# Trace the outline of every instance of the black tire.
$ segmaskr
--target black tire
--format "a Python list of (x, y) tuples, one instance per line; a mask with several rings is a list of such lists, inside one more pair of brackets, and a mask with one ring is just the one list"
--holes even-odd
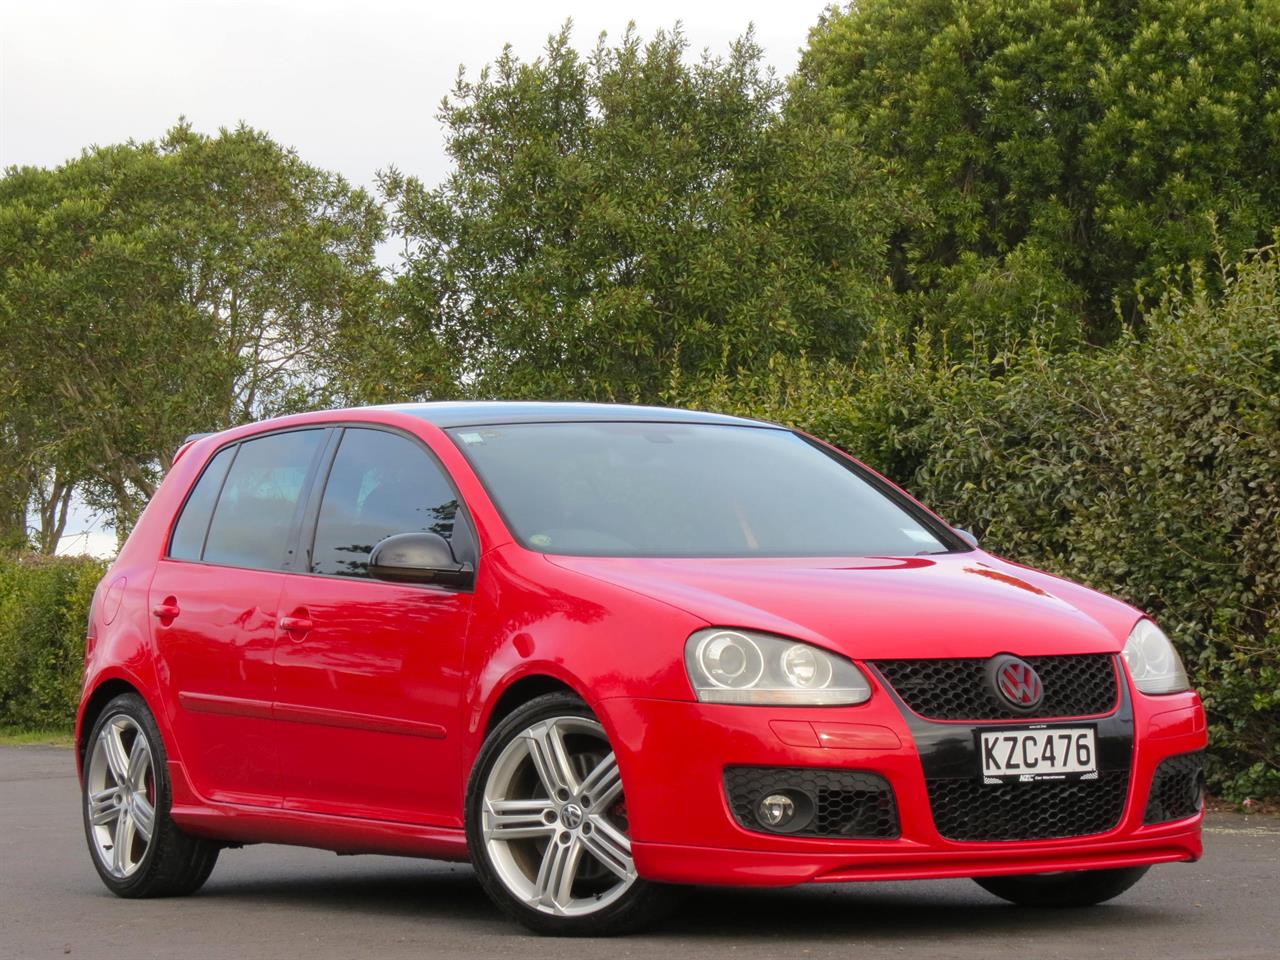
[(476, 875), (487, 894), (504, 913), (537, 934), (557, 936), (610, 936), (633, 932), (651, 925), (667, 913), (673, 902), (669, 888), (637, 877), (617, 899), (595, 912), (583, 915), (565, 916), (548, 913), (531, 906), (508, 888), (491, 861), (483, 830), (483, 802), (485, 785), (496, 762), (506, 747), (522, 732), (541, 721), (577, 717), (599, 722), (581, 699), (569, 693), (552, 693), (538, 697), (519, 707), (493, 730), (486, 739), (472, 771), (465, 800), (465, 817), (468, 846)]
[(1071, 908), (1091, 906), (1113, 899), (1133, 886), (1145, 875), (1149, 866), (1034, 875), (983, 877), (974, 878), (976, 883), (994, 895), (1019, 906), (1049, 908)]
[[(153, 717), (143, 700), (136, 693), (121, 694), (108, 703), (94, 725), (86, 744), (82, 793), (82, 816), (91, 859), (104, 884), (117, 896), (132, 899), (190, 895), (199, 889), (208, 879), (216, 863), (221, 847), (218, 843), (189, 835), (181, 831), (169, 817), (172, 795), (163, 740)], [(154, 782), (154, 824), (151, 840), (135, 871), (127, 877), (115, 877), (101, 860), (93, 836), (89, 810), (89, 761), (103, 728), (114, 719), (122, 716), (134, 721), (150, 749), (152, 774)]]

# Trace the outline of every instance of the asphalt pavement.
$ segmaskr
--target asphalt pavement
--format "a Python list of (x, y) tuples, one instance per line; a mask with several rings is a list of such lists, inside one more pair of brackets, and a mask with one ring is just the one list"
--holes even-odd
[(608, 941), (540, 939), (526, 934), (491, 907), (468, 867), (388, 857), (340, 857), (321, 851), (262, 845), (224, 852), (208, 884), (193, 898), (127, 902), (110, 895), (97, 878), (85, 849), (72, 756), (67, 748), (0, 746), (0, 958), (197, 958), (203, 960), (484, 957), (525, 958), (776, 958), (1079, 958), (1143, 959), (1280, 957), (1280, 819), (1211, 814), (1202, 862), (1156, 867), (1139, 885), (1109, 905), (1078, 911), (1025, 910), (1006, 905), (966, 880), (809, 886), (778, 891), (688, 890), (676, 915), (657, 931)]

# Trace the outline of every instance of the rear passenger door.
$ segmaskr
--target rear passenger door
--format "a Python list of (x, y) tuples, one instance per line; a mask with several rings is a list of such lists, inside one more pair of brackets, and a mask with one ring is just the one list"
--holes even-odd
[(454, 826), (459, 825), (462, 802), (459, 743), (464, 640), (472, 604), (472, 592), (449, 587), (381, 582), (368, 577), (370, 549), (387, 536), (414, 531), (433, 531), (450, 540), (457, 556), (475, 563), (475, 541), (458, 494), (439, 462), (419, 440), (394, 431), (361, 426), (343, 429), (306, 514), (300, 551), (307, 569), (286, 575), (279, 606), (282, 617), (275, 657), (282, 780), (285, 807), (313, 812)]
[(311, 429), (268, 434), (225, 447), (212, 457), (186, 499), (150, 588), (154, 637), (173, 697), (172, 724), (180, 757), (195, 789), (208, 800), (278, 807), (281, 797), (277, 741), (272, 715), (275, 687), (273, 659), (278, 601), (308, 486), (318, 467), (327, 430)]

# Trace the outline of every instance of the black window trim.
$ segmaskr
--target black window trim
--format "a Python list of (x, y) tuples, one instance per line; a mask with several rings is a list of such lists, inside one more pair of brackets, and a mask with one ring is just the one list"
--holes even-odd
[[(274, 435), (319, 430), (329, 434), (334, 430), (330, 423), (284, 427), (258, 432), (232, 440), (220, 446), (209, 455), (196, 477), (187, 490), (180, 507), (173, 515), (162, 559), (169, 562), (195, 564), (223, 568), (281, 574), (295, 572), (290, 569), (299, 518), (299, 507), (307, 501), (316, 470), (329, 441), (323, 438), (308, 467), (290, 525), (290, 529), (281, 558), (281, 567), (269, 568), (223, 563), (204, 559), (211, 526), (227, 482), (242, 446), (249, 442)], [(232, 458), (220, 483), (202, 536), (200, 556), (195, 559), (175, 557), (171, 555), (173, 535), (191, 497), (217, 455), (234, 447)]]
[[(230, 449), (230, 459), (218, 485), (218, 488), (212, 500), (204, 529), (197, 561), (202, 562), (207, 548), (207, 544), (212, 522), (225, 487), (243, 444), (237, 443), (232, 447), (224, 447), (218, 450), (209, 460), (202, 471), (200, 477), (192, 487), (189, 495), (194, 492), (204, 474), (215, 458), (225, 450)], [(184, 514), (186, 505), (184, 500), (183, 512)], [(177, 521), (174, 526), (176, 532)]]
[(293, 514), (290, 521), (289, 532), (286, 538), (282, 572), (292, 573), (295, 560), (302, 520), (321, 465), (324, 461), (329, 447), (333, 442), (334, 435), (339, 432), (331, 427), (325, 427), (325, 434), (315, 453), (306, 473)]
[[(297, 536), (298, 556), (305, 558), (305, 569), (287, 571), (292, 575), (373, 584), (403, 588), (409, 586), (432, 592), (473, 593), (478, 582), (483, 551), (478, 530), (468, 505), (451, 473), (435, 451), (422, 439), (406, 429), (388, 424), (363, 421), (342, 421), (328, 424), (334, 435), (325, 447), (312, 484), (305, 499), (306, 507), (301, 513)], [(391, 583), (368, 577), (354, 577), (337, 574), (316, 573), (311, 569), (320, 508), (325, 490), (344, 435), (350, 429), (374, 430), (405, 438), (424, 452), (439, 470), (449, 488), (454, 494), (459, 505), (458, 517), (462, 519), (474, 556), (472, 562), (475, 571), (470, 588), (439, 584), (415, 584)], [(453, 548), (453, 536), (449, 542)]]
[(329, 435), (323, 448), (314, 474), (304, 497), (300, 497), (299, 508), (289, 547), (292, 555), (301, 558), (300, 568), (289, 572), (295, 575), (311, 575), (311, 566), (314, 548), (315, 524), (323, 491), (327, 485), (335, 456), (345, 430), (340, 426), (331, 426)]

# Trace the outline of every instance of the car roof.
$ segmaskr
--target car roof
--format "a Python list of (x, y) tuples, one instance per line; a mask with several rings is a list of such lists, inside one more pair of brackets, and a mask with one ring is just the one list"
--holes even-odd
[(552, 402), (477, 401), (473, 402), (438, 402), (389, 405), (376, 408), (417, 417), (442, 428), (523, 423), (570, 422), (655, 422), (713, 424), (764, 427), (777, 427), (763, 421), (726, 415), (674, 408), (620, 404)]

